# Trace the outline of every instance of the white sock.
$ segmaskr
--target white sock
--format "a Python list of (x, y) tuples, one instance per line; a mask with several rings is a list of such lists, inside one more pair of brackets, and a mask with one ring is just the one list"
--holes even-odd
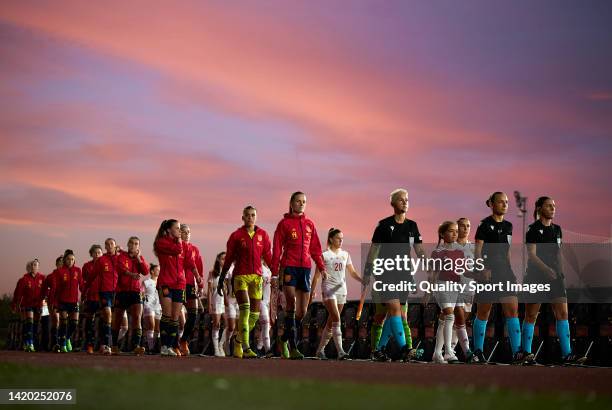
[(321, 335), (321, 339), (319, 345), (317, 349), (317, 352), (323, 352), (325, 349), (330, 340), (332, 339), (333, 335), (333, 329), (328, 330), (325, 326)]
[(446, 315), (444, 319), (444, 331), (443, 329), (444, 337), (444, 344), (447, 357), (448, 356), (454, 356), (455, 354), (451, 347), (452, 337), (452, 332), (455, 318), (453, 313)]
[(334, 343), (336, 347), (336, 349), (339, 355), (344, 354), (345, 354), (342, 344), (342, 338), (341, 323), (339, 322), (335, 322), (333, 323), (332, 324), (332, 331)]
[(151, 350), (154, 348), (155, 342), (154, 335), (154, 331), (152, 330), (147, 330), (146, 333), (146, 337), (149, 350)]
[(458, 338), (457, 329), (454, 325), (453, 327), (453, 330), (451, 344), (452, 351), (454, 352), (457, 344), (458, 342)]
[[(227, 328), (224, 328), (221, 338), (219, 342), (219, 347), (225, 351), (225, 345), (228, 339), (227, 336), (228, 333)], [(227, 353), (226, 351), (225, 353)]]
[(444, 320), (438, 319), (438, 324), (436, 334), (436, 339), (434, 351), (434, 354), (438, 355), (442, 355), (442, 349), (444, 345)]
[(129, 328), (121, 327), (118, 334), (118, 341), (123, 339), (127, 333)]
[(262, 344), (265, 351), (268, 352), (270, 349), (270, 323), (266, 321), (267, 322), (260, 322), (260, 326), (261, 330), (260, 340)]
[(219, 329), (217, 328), (218, 329), (213, 328), (212, 331), (211, 335), (213, 344), (214, 352), (216, 354), (218, 353), (220, 349), (219, 342)]
[(466, 327), (465, 325), (460, 325), (455, 328), (458, 341), (463, 351), (466, 356), (470, 349), (469, 344), (469, 340), (467, 332)]

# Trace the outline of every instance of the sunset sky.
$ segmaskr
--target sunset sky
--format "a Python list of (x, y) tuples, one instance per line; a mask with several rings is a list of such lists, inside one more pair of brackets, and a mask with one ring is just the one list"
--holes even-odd
[[(241, 210), (247, 203), (258, 207), (260, 225), (271, 233), (287, 207), (290, 193), (299, 189), (307, 193), (307, 214), (316, 222), (322, 241), (330, 226), (342, 228), (349, 247), (369, 240), (377, 221), (391, 213), (387, 194), (396, 187), (407, 187), (411, 204), (408, 216), (418, 222), (425, 241), (434, 243), (439, 222), (469, 216), (474, 226), (489, 213), (483, 202), (493, 190), (526, 194), (530, 213), (537, 195), (548, 194), (558, 202), (557, 222), (568, 231), (604, 237), (611, 236), (612, 66), (612, 3), (605, 1), (466, 1), (302, 1), (123, 1), (113, 2), (4, 0), (0, 8), (0, 216), (2, 269), (0, 293), (11, 292), (29, 259), (40, 258), (43, 274), (52, 271), (54, 259), (67, 248), (75, 249), (79, 266), (88, 259), (88, 246), (114, 236), (125, 248), (128, 236), (140, 235), (147, 259), (152, 260), (152, 239), (161, 220), (173, 217), (192, 225), (193, 241), (202, 249), (208, 270), (232, 230), (240, 225)], [(520, 220), (512, 197), (508, 218), (520, 235)]]

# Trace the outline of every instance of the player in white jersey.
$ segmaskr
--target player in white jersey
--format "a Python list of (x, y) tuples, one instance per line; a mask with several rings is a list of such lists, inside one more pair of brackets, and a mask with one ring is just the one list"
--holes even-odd
[[(465, 256), (463, 251), (456, 246), (456, 241), (458, 234), (458, 223), (451, 221), (445, 221), (438, 228), (439, 243), (431, 256), (432, 260), (441, 261), (430, 273), (428, 279), (432, 283), (445, 286), (449, 290), (439, 290), (432, 292), (441, 310), (436, 336), (436, 342), (433, 357), (434, 363), (452, 363), (459, 362), (452, 347), (452, 334), (456, 316), (460, 316), (464, 321), (464, 296), (462, 291), (451, 290), (451, 286), (468, 281), (463, 275), (465, 271)], [(445, 354), (441, 353), (444, 346)]]
[(225, 306), (224, 325), (224, 329), (221, 340), (219, 344), (224, 351), (225, 355), (231, 355), (230, 344), (231, 338), (235, 336), (235, 331), (239, 308), (232, 286), (232, 275), (234, 266), (232, 264), (225, 278), (224, 289), (224, 302)]
[(270, 336), (270, 325), (271, 321), (270, 314), (271, 280), (271, 270), (264, 264), (262, 264), (262, 269), (263, 273), (262, 277), (263, 281), (262, 298), (260, 305), (260, 313), (259, 320), (260, 330), (258, 338), (257, 349), (265, 352), (266, 356), (271, 355)]
[[(471, 312), (473, 295), (466, 293), (463, 299), (463, 312), (458, 308), (455, 309), (455, 320), (453, 328), (453, 333), (451, 346), (454, 353), (458, 341), (468, 362), (476, 360), (469, 347), (469, 340), (466, 328), (465, 316)], [(465, 217), (457, 219), (458, 233), (457, 241), (453, 244), (455, 249), (463, 250), (465, 260), (474, 260), (475, 245), (469, 241), (469, 237), (471, 225), (470, 220)], [(469, 283), (471, 281), (466, 274), (462, 277), (462, 281)]]
[(222, 267), (225, 259), (225, 252), (221, 252), (216, 256), (213, 268), (209, 273), (208, 282), (208, 292), (209, 309), (212, 319), (212, 332), (211, 337), (213, 345), (214, 355), (217, 357), (225, 357), (222, 341), (220, 344), (219, 333), (222, 316), (225, 316), (225, 306), (224, 297), (220, 296), (216, 291), (218, 284)]
[(149, 353), (153, 352), (156, 342), (159, 337), (159, 330), (161, 315), (161, 306), (157, 289), (156, 290), (158, 276), (160, 271), (159, 265), (151, 264), (150, 267), (150, 277), (144, 280), (143, 284), (144, 290), (143, 328), (145, 329), (145, 334)]
[(326, 346), (332, 338), (336, 347), (338, 354), (338, 359), (342, 360), (348, 357), (347, 353), (343, 351), (340, 315), (345, 304), (347, 295), (346, 276), (346, 270), (358, 281), (362, 283), (362, 279), (354, 268), (351, 258), (348, 252), (341, 249), (343, 238), (343, 233), (338, 228), (331, 228), (328, 233), (328, 238), (327, 242), (328, 248), (322, 255), (327, 271), (322, 274), (317, 267), (313, 281), (312, 288), (314, 292), (319, 276), (322, 276), (321, 288), (322, 298), (325, 306), (328, 312), (328, 318), (315, 356), (320, 359), (327, 359), (324, 352)]

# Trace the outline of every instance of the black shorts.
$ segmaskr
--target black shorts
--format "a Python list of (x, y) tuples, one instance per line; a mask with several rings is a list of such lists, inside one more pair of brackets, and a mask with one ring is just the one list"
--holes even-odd
[(124, 310), (128, 310), (132, 305), (137, 304), (143, 304), (143, 298), (141, 292), (117, 292), (115, 302), (117, 308)]
[(197, 295), (197, 288), (193, 285), (188, 284), (186, 285), (185, 294), (186, 300), (193, 300), (198, 298)]
[(21, 312), (25, 313), (30, 312), (34, 313), (35, 315), (40, 314), (42, 313), (42, 309), (37, 307), (23, 307), (25, 308), (21, 308)]
[(311, 268), (297, 267), (285, 267), (283, 274), (283, 286), (292, 286), (301, 291), (306, 292), (310, 292), (310, 282)]
[(99, 292), (100, 306), (102, 308), (108, 307), (112, 309), (113, 305), (115, 297), (115, 292)]
[(100, 302), (98, 301), (85, 301), (84, 311), (89, 314), (95, 314), (100, 308)]
[(550, 291), (539, 291), (535, 293), (523, 292), (520, 297), (522, 303), (550, 303), (561, 298), (567, 298), (567, 294), (564, 279), (561, 277), (556, 279), (552, 279), (549, 277), (545, 277), (541, 275), (530, 274), (528, 273), (523, 280), (523, 284), (535, 284), (550, 285)]
[[(516, 284), (517, 282), (516, 278), (510, 266), (499, 268), (491, 271), (491, 277), (490, 281), (486, 283), (494, 284), (501, 283), (502, 285), (502, 290), (486, 291), (477, 292), (474, 296), (474, 303), (498, 303), (502, 301), (499, 299), (510, 297), (516, 297), (518, 296), (517, 292), (507, 289), (507, 283)], [(478, 283), (485, 283), (485, 282), (478, 281)]]
[(70, 313), (78, 313), (79, 311), (79, 305), (76, 303), (66, 303), (60, 302), (62, 303), (59, 303), (58, 311), (62, 312), (63, 311)]
[(160, 302), (162, 298), (170, 298), (173, 303), (185, 303), (185, 289), (171, 289), (166, 286), (164, 286), (159, 289), (159, 294)]
[(404, 272), (388, 271), (381, 275), (372, 276), (371, 283), (372, 288), (371, 290), (372, 302), (379, 304), (383, 304), (393, 300), (398, 300), (402, 303), (406, 303), (410, 294), (409, 290), (382, 290), (384, 285), (399, 285), (401, 284), (405, 286), (409, 283), (414, 283), (414, 277)]

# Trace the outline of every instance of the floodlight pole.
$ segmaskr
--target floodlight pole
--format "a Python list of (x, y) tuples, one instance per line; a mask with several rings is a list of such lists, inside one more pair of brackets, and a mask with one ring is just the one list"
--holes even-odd
[(522, 270), (521, 275), (524, 276), (526, 271), (526, 229), (527, 209), (526, 205), (527, 201), (527, 197), (522, 196), (519, 191), (514, 191), (514, 195), (517, 207), (519, 211), (518, 217), (522, 218)]

